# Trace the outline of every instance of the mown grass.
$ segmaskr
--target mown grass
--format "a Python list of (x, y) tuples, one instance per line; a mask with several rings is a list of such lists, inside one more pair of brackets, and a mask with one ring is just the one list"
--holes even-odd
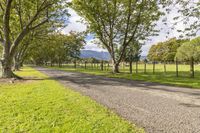
[(33, 133), (44, 132), (56, 132), (63, 133), (61, 132), (74, 133), (127, 133), (131, 132), (135, 133), (144, 132), (142, 129), (138, 129), (133, 125), (124, 120), (117, 115), (101, 105), (100, 105), (93, 101), (89, 98), (81, 95), (80, 94), (62, 86), (62, 85), (55, 81), (50, 79), (46, 76), (35, 70), (31, 68), (26, 67), (21, 71), (16, 73), (20, 76), (27, 77), (35, 77), (40, 78), (37, 80), (25, 81), (12, 84), (5, 83), (0, 85), (0, 132), (29, 132)]
[(195, 66), (195, 77), (194, 79), (190, 78), (190, 71), (189, 73), (190, 68), (189, 65), (179, 65), (179, 77), (176, 77), (176, 66), (172, 64), (168, 64), (167, 67), (167, 71), (168, 72), (164, 73), (164, 68), (163, 64), (156, 64), (156, 67), (154, 75), (152, 70), (153, 66), (152, 64), (147, 64), (146, 74), (145, 72), (144, 74), (144, 66), (143, 64), (139, 64), (138, 67), (138, 72), (136, 75), (135, 69), (135, 65), (133, 65), (133, 74), (129, 74), (129, 68), (127, 67), (121, 67), (120, 69), (121, 73), (117, 74), (113, 74), (111, 71), (111, 68), (107, 68), (103, 71), (102, 71), (98, 68), (99, 69), (90, 67), (89, 65), (86, 70), (84, 67), (84, 66), (76, 68), (76, 69), (71, 65), (66, 65), (61, 68), (55, 66), (51, 68), (62, 70), (74, 72), (79, 72), (97, 75), (100, 75), (108, 77), (117, 78), (121, 78), (133, 80), (138, 80), (166, 84), (178, 86), (194, 88), (200, 88), (200, 66), (198, 65)]

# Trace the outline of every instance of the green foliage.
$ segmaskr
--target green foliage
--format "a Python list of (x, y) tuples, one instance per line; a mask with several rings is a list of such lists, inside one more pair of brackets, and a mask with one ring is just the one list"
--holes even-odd
[(142, 55), (140, 55), (142, 51), (141, 50), (142, 44), (138, 42), (137, 42), (130, 44), (127, 48), (125, 56), (125, 61), (130, 62), (139, 61), (141, 56)]
[(21, 71), (17, 73), (21, 76), (35, 77), (40, 78), (45, 80), (35, 81), (31, 81), (23, 83), (9, 84), (0, 84), (0, 104), (1, 108), (0, 113), (0, 132), (31, 132), (35, 133), (40, 132), (52, 132), (91, 133), (107, 132), (120, 133), (142, 133), (143, 131), (128, 123), (112, 112), (88, 98), (83, 96), (76, 92), (64, 87), (57, 82), (53, 80), (48, 79), (48, 77), (30, 68), (26, 68)]
[(182, 33), (186, 33), (186, 36), (196, 36), (199, 31), (200, 25), (200, 1), (198, 0), (193, 1), (189, 0), (176, 0), (178, 1), (174, 0), (176, 1), (172, 1), (178, 5), (177, 7), (179, 7), (178, 10), (179, 14), (180, 12), (181, 14), (173, 19), (178, 20), (177, 23), (181, 21), (185, 26), (184, 32)]
[(176, 53), (177, 53), (177, 49), (184, 43), (188, 41), (187, 39), (183, 40), (178, 39), (174, 38), (173, 38), (171, 39), (170, 39), (164, 42), (161, 42), (157, 44), (152, 46), (149, 51), (148, 55), (148, 59), (151, 61), (165, 61), (169, 62), (170, 61), (174, 61)]
[(1, 60), (1, 64), (3, 68), (2, 70), (3, 70), (1, 77), (8, 78), (16, 77), (15, 76), (12, 71), (12, 65), (16, 55), (19, 49), (19, 46), (29, 33), (34, 31), (38, 29), (41, 29), (54, 31), (64, 27), (67, 23), (68, 14), (67, 13), (67, 1), (63, 0), (9, 0), (0, 0), (0, 43), (3, 44), (4, 53), (2, 56)]
[(82, 34), (78, 33), (72, 33), (72, 32), (68, 35), (64, 35), (55, 33), (55, 34), (48, 35), (47, 38), (46, 38), (39, 40), (35, 40), (33, 43), (32, 47), (30, 47), (31, 52), (29, 52), (29, 57), (26, 61), (30, 62), (31, 61), (36, 64), (39, 65), (43, 65), (49, 62), (52, 64), (54, 63), (63, 64), (64, 62), (71, 61), (78, 59), (80, 54), (80, 51), (83, 47), (85, 42), (84, 41), (84, 37)]
[(190, 41), (185, 43), (180, 47), (178, 49), (176, 55), (177, 58), (182, 61), (188, 61), (192, 59), (194, 59), (196, 61), (200, 61), (200, 37), (199, 37), (197, 38), (196, 38)]

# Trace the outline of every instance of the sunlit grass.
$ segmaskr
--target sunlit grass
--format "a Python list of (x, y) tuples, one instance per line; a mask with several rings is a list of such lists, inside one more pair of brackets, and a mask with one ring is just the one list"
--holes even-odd
[(137, 128), (133, 125), (127, 122), (106, 108), (100, 105), (93, 101), (89, 98), (81, 95), (69, 89), (64, 87), (56, 81), (50, 79), (46, 76), (35, 70), (31, 68), (26, 67), (21, 71), (16, 73), (20, 76), (35, 77), (42, 79), (40, 80), (26, 81), (20, 82), (13, 84), (0, 84), (0, 132), (29, 132), (33, 133), (44, 132), (52, 132), (83, 133), (102, 133), (106, 132), (113, 133), (127, 133), (131, 132), (135, 133), (144, 131)]
[(144, 73), (144, 64), (139, 64), (138, 67), (138, 74), (136, 74), (136, 66), (134, 63), (133, 68), (133, 74), (129, 74), (129, 70), (128, 66), (124, 67), (121, 66), (120, 69), (121, 73), (117, 74), (113, 74), (110, 67), (108, 71), (108, 68), (106, 67), (104, 71), (101, 71), (100, 68), (93, 68), (93, 70), (91, 66), (86, 67), (88, 68), (86, 70), (83, 66), (75, 69), (72, 65), (66, 65), (61, 68), (55, 67), (52, 68), (62, 70), (74, 72), (79, 72), (97, 75), (101, 75), (114, 78), (123, 78), (133, 80), (140, 80), (144, 81), (155, 82), (173, 85), (180, 86), (182, 86), (194, 88), (200, 88), (200, 66), (198, 65), (195, 66), (195, 77), (194, 79), (190, 78), (190, 66), (188, 65), (179, 65), (179, 77), (176, 77), (176, 66), (173, 64), (167, 64), (167, 71), (168, 72), (164, 73), (164, 65), (162, 64), (156, 64), (155, 68), (155, 72), (153, 75), (153, 65), (151, 64), (147, 64), (146, 71), (146, 73)]

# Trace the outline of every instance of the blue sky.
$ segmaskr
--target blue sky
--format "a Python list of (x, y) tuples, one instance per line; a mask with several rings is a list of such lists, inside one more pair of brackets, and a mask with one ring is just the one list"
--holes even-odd
[[(142, 48), (142, 55), (145, 56), (147, 55), (150, 48), (153, 44), (157, 44), (158, 42), (165, 41), (170, 38), (177, 37), (179, 37), (180, 33), (175, 30), (169, 30), (172, 25), (174, 22), (173, 18), (178, 15), (176, 10), (173, 10), (169, 15), (165, 16), (162, 17), (160, 21), (157, 22), (157, 28), (160, 29), (159, 36), (155, 36), (150, 38), (150, 40), (146, 41), (144, 46)], [(69, 10), (69, 14), (70, 12), (71, 16), (69, 20), (70, 22), (69, 24), (62, 32), (65, 34), (69, 33), (71, 31), (81, 32), (86, 30), (86, 25), (80, 22), (81, 18), (74, 10), (70, 9)], [(95, 44), (95, 41), (98, 41), (92, 35), (88, 35), (86, 38), (87, 46), (86, 44), (85, 49), (90, 50), (101, 51), (105, 51), (107, 50), (103, 49)], [(182, 23), (178, 23), (180, 24), (176, 25), (176, 29), (184, 29), (185, 25)], [(162, 19), (164, 18), (168, 18), (169, 25), (167, 26), (162, 23)], [(171, 33), (168, 36), (167, 32)]]

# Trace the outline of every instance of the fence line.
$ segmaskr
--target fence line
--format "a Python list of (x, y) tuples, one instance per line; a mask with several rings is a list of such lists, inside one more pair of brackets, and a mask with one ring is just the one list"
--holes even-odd
[[(184, 77), (186, 74), (192, 78), (194, 78), (195, 72), (195, 68), (193, 63), (193, 68), (190, 64), (186, 65), (185, 64), (187, 63), (183, 62), (179, 62), (177, 59), (175, 62), (165, 63), (167, 62), (160, 63), (155, 61), (150, 63), (142, 62), (135, 62), (131, 64), (127, 63), (121, 63), (120, 66), (120, 70), (121, 72), (132, 73), (133, 70), (135, 74), (139, 74), (141, 73), (146, 74), (150, 74), (152, 71), (152, 74), (159, 74), (163, 73), (165, 75), (175, 73), (173, 74), (177, 77), (181, 76), (180, 73), (184, 73)], [(108, 62), (100, 61), (102, 62), (94, 63), (89, 62), (85, 61), (87, 62), (78, 62), (74, 63), (74, 68), (77, 69), (79, 68), (86, 69), (105, 71), (111, 71), (112, 69), (112, 64)], [(185, 69), (188, 67), (189, 67), (187, 70)], [(131, 69), (132, 67), (132, 71)], [(200, 69), (199, 70), (200, 72)]]

